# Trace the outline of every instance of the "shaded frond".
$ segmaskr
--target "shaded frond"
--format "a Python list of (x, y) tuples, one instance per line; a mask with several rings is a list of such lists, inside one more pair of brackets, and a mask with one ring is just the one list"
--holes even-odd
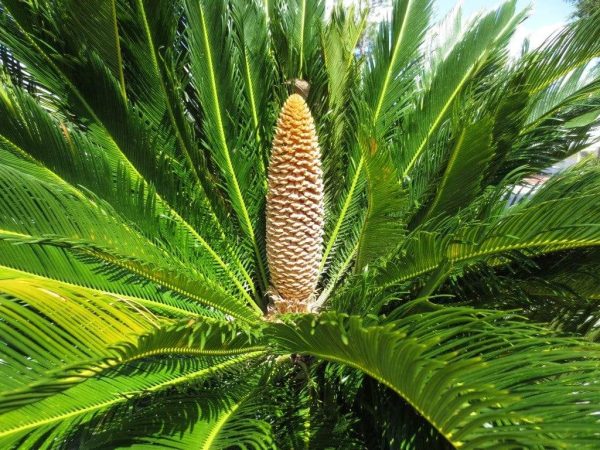
[[(359, 318), (329, 313), (319, 316), (290, 317), (284, 324), (273, 324), (267, 332), (271, 339), (285, 351), (309, 354), (355, 367), (392, 389), (406, 400), (455, 447), (470, 448), (487, 448), (510, 443), (526, 447), (539, 445), (592, 446), (596, 439), (597, 419), (595, 415), (600, 390), (594, 381), (600, 355), (597, 345), (582, 341), (557, 337), (504, 313), (458, 308), (447, 308), (441, 311), (409, 316), (386, 326), (371, 325)], [(548, 408), (548, 396), (552, 397), (552, 407)]]

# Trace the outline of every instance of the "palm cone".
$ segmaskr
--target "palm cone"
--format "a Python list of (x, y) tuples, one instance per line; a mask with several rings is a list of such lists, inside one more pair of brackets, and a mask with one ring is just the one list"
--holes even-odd
[(281, 110), (276, 129), (269, 168), (266, 223), (267, 227), (267, 251), (271, 280), (271, 294), (277, 313), (305, 312), (314, 295), (319, 275), (319, 267), (322, 254), (324, 215), (323, 192), (323, 181), (320, 157), (320, 152), (312, 116), (304, 99), (299, 94), (293, 94), (286, 101)]

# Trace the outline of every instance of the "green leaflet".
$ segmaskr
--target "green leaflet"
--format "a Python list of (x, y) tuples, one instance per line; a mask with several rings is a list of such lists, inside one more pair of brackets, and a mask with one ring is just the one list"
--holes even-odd
[[(283, 352), (304, 353), (357, 368), (395, 391), (432, 424), (453, 446), (463, 448), (492, 448), (510, 443), (526, 447), (533, 445), (591, 445), (595, 440), (580, 427), (585, 423), (592, 427), (596, 420), (592, 414), (600, 391), (595, 382), (589, 383), (589, 375), (595, 371), (600, 357), (600, 347), (583, 341), (554, 339), (542, 330), (499, 312), (453, 307), (436, 312), (413, 315), (383, 326), (370, 324), (359, 317), (327, 312), (319, 316), (290, 316), (284, 323), (271, 325), (266, 333)], [(552, 396), (553, 408), (548, 408), (546, 396), (542, 392)], [(561, 421), (563, 413), (573, 419), (567, 423)], [(531, 383), (534, 376), (538, 383)]]
[(488, 57), (498, 46), (505, 44), (507, 36), (511, 35), (520, 20), (520, 15), (515, 15), (515, 1), (505, 2), (497, 11), (491, 12), (477, 21), (474, 25), (455, 46), (445, 60), (437, 67), (429, 88), (413, 113), (409, 123), (407, 137), (402, 140), (402, 150), (398, 155), (398, 162), (402, 178), (407, 178), (419, 159), (425, 152), (430, 141), (448, 115), (463, 89), (474, 76)]
[(488, 118), (483, 118), (482, 120), (465, 126), (458, 134), (447, 164), (433, 198), (426, 207), (425, 212), (419, 219), (417, 223), (422, 223), (439, 215), (449, 215), (455, 213), (461, 206), (468, 205), (480, 194), (485, 170), (493, 154), (493, 149), (491, 145), (492, 129), (492, 121)]
[[(0, 0), (0, 377), (0, 447), (48, 449), (95, 448), (435, 448), (598, 448), (599, 371), (598, 282), (600, 231), (600, 169), (590, 160), (547, 178), (537, 177), (549, 166), (589, 145), (600, 108), (599, 71), (589, 66), (599, 55), (598, 15), (572, 22), (541, 46), (516, 57), (508, 53), (509, 38), (525, 15), (512, 0), (470, 20), (461, 19), (459, 7), (438, 25), (432, 23), (433, 0), (394, 0), (390, 16), (375, 26), (366, 10), (341, 2), (330, 11), (324, 0), (89, 0)], [(271, 142), (277, 112), (299, 77), (309, 83), (308, 99), (322, 152), (326, 191), (326, 228), (318, 291), (310, 307), (319, 315), (269, 316), (264, 207)]]

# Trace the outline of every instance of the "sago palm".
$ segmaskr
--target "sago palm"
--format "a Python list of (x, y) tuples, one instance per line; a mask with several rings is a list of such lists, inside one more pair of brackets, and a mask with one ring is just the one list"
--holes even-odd
[(587, 146), (600, 113), (600, 76), (589, 68), (600, 55), (600, 15), (575, 22), (536, 49), (511, 57), (508, 41), (528, 12), (516, 10), (515, 0), (465, 21), (457, 10), (437, 25), (431, 24), (432, 0), (398, 0), (371, 42), (364, 39), (368, 12), (337, 7), (328, 15), (321, 0), (1, 0), (0, 170), (0, 448), (216, 448), (598, 448), (600, 444), (600, 346), (597, 342), (600, 254), (600, 164), (587, 160), (533, 188), (530, 181), (548, 167)]

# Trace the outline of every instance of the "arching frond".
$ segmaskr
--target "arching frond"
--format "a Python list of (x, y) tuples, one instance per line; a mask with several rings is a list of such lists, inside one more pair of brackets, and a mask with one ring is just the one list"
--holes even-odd
[[(595, 407), (600, 390), (593, 380), (600, 354), (596, 345), (572, 339), (555, 337), (508, 314), (457, 307), (435, 312), (412, 315), (386, 326), (370, 325), (359, 318), (329, 313), (319, 316), (289, 317), (285, 323), (272, 325), (267, 333), (283, 351), (304, 353), (351, 366), (363, 371), (401, 396), (453, 446), (464, 448), (489, 448), (510, 443), (526, 447), (539, 445), (560, 446), (591, 446), (596, 440), (597, 417)], [(552, 398), (552, 407), (548, 407), (548, 398)]]
[[(133, 168), (112, 139), (101, 129), (94, 128), (92, 132), (84, 136), (64, 123), (60, 124), (52, 121), (47, 113), (29, 97), (17, 91), (5, 91), (0, 107), (6, 115), (0, 129), (0, 144), (9, 151), (25, 157), (31, 157), (49, 167), (66, 180), (75, 185), (81, 185), (109, 203), (123, 215), (135, 221), (155, 238), (159, 229), (171, 236), (162, 240), (175, 245), (182, 254), (186, 254), (193, 259), (199, 257), (198, 243), (206, 257), (202, 266), (208, 268), (214, 265), (217, 271), (225, 271), (242, 292), (246, 290), (224, 260), (233, 253), (226, 247), (218, 248), (224, 256), (219, 256), (207, 239), (215, 234), (213, 229), (203, 237), (149, 185), (137, 170)], [(172, 162), (159, 155), (150, 165), (144, 149), (154, 144), (152, 136), (147, 136), (139, 121), (123, 109), (114, 110), (115, 104), (110, 104), (111, 116), (116, 116), (115, 126), (119, 127), (118, 135), (125, 141), (135, 142), (138, 146), (127, 146), (127, 157), (136, 162), (142, 159), (152, 172), (169, 167)], [(173, 169), (169, 169), (158, 179), (152, 179), (165, 189), (175, 191), (178, 186), (166, 181)], [(198, 218), (205, 211), (201, 198), (191, 203), (197, 208)], [(235, 253), (232, 259), (241, 269), (245, 282), (251, 281), (244, 268), (235, 258)], [(120, 189), (136, 189), (135, 195), (125, 197), (121, 194)], [(151, 173), (142, 169), (146, 177), (151, 177)], [(199, 222), (212, 221), (209, 216)], [(122, 123), (128, 124), (123, 131)]]
[(234, 446), (250, 449), (275, 449), (270, 424), (256, 417), (257, 411), (263, 406), (257, 400), (255, 391), (249, 391), (243, 396), (231, 399), (213, 416), (199, 420), (193, 424), (193, 428), (182, 436), (159, 436), (140, 439), (144, 444), (134, 445), (130, 448), (145, 448), (150, 445), (183, 450), (195, 447), (205, 450), (216, 448), (226, 448)]
[[(600, 90), (598, 13), (567, 24), (538, 47), (513, 56), (508, 43), (527, 13), (513, 0), (465, 21), (460, 6), (435, 25), (434, 0), (397, 0), (379, 17), (363, 2), (311, 0), (0, 0), (0, 378), (0, 448), (213, 448), (599, 448), (599, 374), (600, 167), (591, 159), (559, 173), (546, 169), (598, 141)], [(267, 172), (279, 166), (287, 176), (280, 188), (289, 195), (279, 208), (289, 231), (266, 219)], [(272, 146), (278, 110), (292, 92), (303, 96), (315, 122), (290, 116), (289, 133)], [(268, 303), (276, 300), (267, 283), (288, 274), (295, 279), (285, 296), (301, 296), (313, 314), (289, 315)], [(274, 147), (294, 148), (308, 139), (319, 143), (321, 153), (311, 159), (271, 155)], [(298, 244), (279, 246), (266, 257), (266, 235)], [(319, 217), (301, 209), (318, 196)]]
[[(0, 215), (1, 239), (16, 243), (54, 246), (69, 249), (80, 255), (90, 257), (100, 263), (112, 266), (124, 277), (128, 274), (140, 276), (148, 282), (155, 282), (182, 295), (187, 295), (201, 302), (203, 297), (221, 296), (225, 304), (237, 305), (230, 313), (244, 317), (248, 310), (235, 298), (195, 271), (189, 272), (183, 264), (172, 257), (161, 247), (146, 239), (119, 218), (117, 214), (106, 206), (98, 203), (49, 173), (30, 163), (5, 155), (5, 164), (0, 165), (0, 199), (1, 211)], [(204, 288), (204, 293), (199, 295), (203, 282), (211, 288)], [(27, 218), (36, 218), (32, 222)]]
[[(596, 247), (600, 242), (600, 229), (598, 225), (600, 218), (596, 217), (598, 209), (597, 180), (594, 168), (587, 178), (579, 178), (579, 170), (574, 169), (571, 175), (550, 184), (529, 200), (511, 208), (506, 208), (486, 223), (465, 226), (458, 229), (455, 234), (447, 235), (418, 231), (409, 237), (400, 249), (398, 256), (383, 271), (382, 279), (396, 282), (405, 281), (446, 266), (445, 275), (449, 274), (453, 267), (458, 268), (481, 261), (494, 265), (509, 261), (504, 258), (511, 252), (516, 251), (528, 254), (541, 254), (565, 249), (583, 247)], [(587, 190), (575, 190), (572, 182), (576, 183), (578, 188), (586, 184)]]
[[(345, 271), (349, 265), (343, 261), (350, 255), (359, 257), (358, 270), (374, 258), (370, 251), (378, 255), (380, 249), (369, 250), (365, 248), (378, 243), (381, 236), (391, 231), (396, 235), (401, 227), (389, 214), (397, 214), (403, 199), (402, 193), (397, 185), (396, 175), (389, 161), (389, 149), (378, 148), (383, 145), (382, 138), (404, 108), (405, 103), (396, 101), (404, 91), (408, 90), (414, 81), (409, 63), (417, 59), (417, 51), (427, 29), (431, 5), (430, 1), (417, 1), (409, 0), (394, 2), (392, 22), (383, 22), (375, 52), (369, 61), (365, 87), (364, 98), (371, 111), (358, 119), (372, 121), (377, 131), (361, 135), (357, 134), (355, 138), (361, 151), (355, 170), (349, 173), (349, 184), (336, 221), (328, 241), (324, 257), (325, 262), (331, 250), (336, 244), (339, 232), (349, 227), (344, 222), (352, 220), (356, 221), (350, 213), (355, 209), (361, 193), (363, 171), (367, 165), (367, 190), (369, 208), (364, 223), (359, 222), (360, 236), (350, 248), (342, 250), (341, 258), (335, 261), (335, 265)], [(333, 274), (333, 278), (340, 278), (341, 272)], [(380, 169), (387, 164), (386, 172)]]
[(228, 196), (237, 218), (253, 252), (263, 288), (268, 285), (264, 258), (257, 241), (255, 217), (260, 204), (260, 194), (251, 195), (261, 188), (263, 184), (254, 182), (252, 171), (262, 163), (261, 156), (255, 152), (251, 154), (244, 150), (239, 131), (235, 131), (233, 118), (241, 113), (238, 101), (234, 94), (238, 86), (237, 73), (233, 70), (232, 51), (232, 38), (227, 34), (228, 18), (225, 14), (225, 5), (219, 2), (186, 2), (187, 14), (190, 21), (188, 30), (191, 52), (191, 70), (194, 75), (201, 105), (206, 112), (204, 119), (209, 149), (224, 178)]
[(275, 37), (274, 41), (277, 58), (286, 79), (291, 80), (295, 78), (310, 80), (314, 77), (312, 75), (319, 69), (315, 63), (319, 55), (319, 34), (325, 7), (325, 2), (321, 0), (294, 0), (288, 1), (272, 0), (274, 5), (271, 19), (271, 30)]
[[(382, 23), (374, 50), (368, 62), (369, 67), (365, 83), (365, 98), (371, 108), (374, 125), (379, 128), (378, 134), (383, 135), (398, 118), (410, 99), (407, 92), (415, 88), (415, 63), (419, 58), (419, 48), (422, 44), (428, 29), (432, 6), (431, 0), (395, 0), (391, 21)], [(404, 101), (397, 101), (407, 97)]]
[(468, 83), (475, 75), (489, 56), (493, 53), (496, 47), (506, 43), (507, 37), (511, 35), (521, 18), (520, 15), (515, 15), (515, 1), (505, 2), (497, 11), (491, 12), (477, 21), (450, 53), (437, 68), (431, 83), (415, 111), (411, 114), (406, 135), (402, 142), (402, 151), (397, 153), (398, 163), (403, 178), (409, 176), (414, 166), (424, 153), (432, 138), (452, 110), (452, 106)]
[(389, 147), (385, 146), (377, 137), (367, 134), (361, 143), (362, 158), (365, 162), (365, 170), (367, 182), (367, 209), (357, 245), (355, 271), (359, 271), (382, 255), (391, 247), (396, 247), (401, 240), (406, 225), (403, 221), (407, 207), (407, 194), (398, 181), (399, 177), (394, 167)]
[[(91, 358), (76, 365), (66, 366), (62, 372), (48, 375), (37, 382), (5, 394), (0, 400), (1, 408), (10, 410), (1, 415), (3, 425), (0, 429), (0, 441), (8, 445), (13, 442), (34, 442), (38, 439), (65, 439), (81, 425), (93, 421), (129, 400), (180, 386), (190, 385), (211, 376), (244, 367), (244, 363), (260, 357), (265, 353), (261, 346), (252, 346), (252, 332), (238, 328), (225, 322), (193, 322), (173, 325), (142, 336), (137, 340), (105, 351), (104, 356), (95, 361)], [(32, 421), (26, 419), (36, 410), (45, 412)], [(68, 331), (74, 326), (71, 321)]]
[(451, 153), (438, 186), (434, 195), (417, 221), (413, 221), (413, 226), (441, 215), (450, 215), (467, 206), (480, 194), (483, 182), (484, 171), (493, 154), (493, 149), (491, 145), (492, 125), (488, 117), (481, 120), (467, 125), (460, 131), (456, 139)]
[(83, 289), (54, 281), (41, 281), (13, 271), (3, 270), (0, 274), (0, 296), (4, 320), (0, 325), (4, 346), (2, 350), (3, 363), (0, 368), (3, 380), (1, 397), (4, 402), (9, 391), (20, 388), (66, 366), (101, 357), (109, 346), (124, 342), (132, 342), (137, 335), (147, 332), (165, 320), (132, 298)]

